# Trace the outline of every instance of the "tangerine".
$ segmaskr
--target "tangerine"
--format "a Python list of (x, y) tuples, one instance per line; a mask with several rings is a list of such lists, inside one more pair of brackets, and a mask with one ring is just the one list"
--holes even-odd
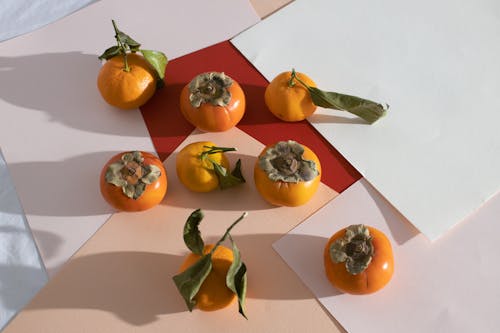
[[(211, 271), (204, 281), (194, 299), (198, 308), (203, 311), (215, 311), (227, 307), (236, 299), (236, 295), (226, 286), (226, 275), (234, 259), (232, 250), (224, 246), (219, 245), (212, 254), (212, 269)], [(198, 254), (190, 253), (186, 258), (179, 270), (179, 272), (183, 272), (201, 258)], [(203, 254), (207, 254), (214, 248), (214, 244), (204, 245)]]
[(153, 95), (156, 89), (156, 78), (154, 70), (144, 57), (136, 53), (127, 53), (128, 72), (125, 68), (125, 64), (123, 55), (119, 55), (115, 56), (104, 63), (100, 70), (97, 81), (98, 88), (102, 96), (107, 103), (121, 109), (135, 109), (145, 104)]

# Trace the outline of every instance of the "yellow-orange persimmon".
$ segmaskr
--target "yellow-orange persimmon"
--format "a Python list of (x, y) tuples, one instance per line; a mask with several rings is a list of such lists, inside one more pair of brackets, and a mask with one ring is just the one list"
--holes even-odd
[(144, 57), (136, 53), (127, 54), (128, 71), (125, 69), (124, 56), (120, 55), (115, 56), (104, 63), (99, 72), (97, 83), (98, 89), (106, 102), (111, 105), (121, 109), (135, 109), (145, 104), (153, 95), (156, 89), (156, 78), (154, 70)]
[(146, 152), (135, 151), (131, 152), (120, 153), (112, 157), (105, 165), (102, 170), (100, 177), (100, 190), (103, 197), (110, 205), (119, 210), (124, 211), (141, 211), (146, 210), (160, 203), (166, 194), (167, 190), (167, 174), (161, 161), (155, 156)]
[(188, 84), (182, 90), (180, 96), (180, 109), (185, 118), (193, 125), (202, 130), (208, 132), (219, 132), (228, 130), (236, 125), (242, 118), (244, 114), (246, 105), (245, 96), (241, 86), (234, 80), (223, 73), (213, 72), (199, 74)]
[[(361, 225), (353, 225), (336, 232), (328, 241), (324, 250), (324, 266), (326, 275), (332, 285), (341, 291), (351, 294), (368, 294), (373, 293), (381, 289), (391, 280), (394, 269), (394, 261), (392, 247), (389, 240), (384, 233), (373, 227)], [(348, 228), (351, 230), (349, 236), (347, 233)], [(346, 241), (346, 237), (352, 239)]]
[[(313, 102), (307, 88), (292, 78), (292, 72), (288, 71), (280, 74), (273, 79), (266, 88), (265, 93), (265, 102), (270, 111), (277, 117), (284, 121), (293, 122), (300, 121), (313, 114), (317, 107)], [(311, 87), (316, 87), (315, 82), (305, 74), (296, 72), (296, 76), (306, 84)]]
[(294, 141), (282, 141), (265, 147), (257, 159), (254, 169), (254, 179), (257, 190), (265, 200), (274, 205), (281, 206), (297, 206), (302, 205), (309, 201), (316, 192), (321, 180), (321, 165), (318, 157), (311, 149)]
[[(212, 269), (204, 281), (194, 299), (198, 308), (204, 311), (213, 311), (221, 309), (228, 306), (236, 299), (236, 295), (226, 286), (226, 275), (233, 261), (233, 251), (224, 246), (219, 245), (212, 254)], [(201, 258), (198, 254), (190, 253), (182, 264), (179, 270), (180, 273), (184, 271)], [(211, 251), (214, 246), (214, 244), (204, 245), (203, 254), (206, 255)]]

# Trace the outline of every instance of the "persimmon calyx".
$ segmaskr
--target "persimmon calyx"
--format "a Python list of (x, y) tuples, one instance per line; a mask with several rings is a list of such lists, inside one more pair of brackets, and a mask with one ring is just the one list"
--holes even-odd
[(374, 254), (374, 248), (369, 230), (365, 225), (360, 224), (358, 225), (352, 225), (346, 228), (344, 236), (332, 243), (329, 251), (331, 260), (335, 263), (340, 263), (345, 262), (346, 270), (351, 274), (355, 275), (364, 271), (370, 264)]
[(144, 193), (146, 186), (157, 181), (161, 175), (161, 169), (154, 165), (144, 165), (144, 158), (139, 150), (132, 152), (123, 154), (120, 160), (109, 165), (106, 171), (105, 176), (106, 182), (122, 188), (122, 192), (129, 198), (136, 200)]
[(215, 106), (227, 106), (231, 100), (231, 94), (228, 88), (233, 84), (233, 80), (222, 72), (209, 72), (197, 75), (188, 85), (190, 94), (189, 99), (192, 106), (196, 108), (200, 107), (204, 103), (209, 103)]
[(274, 181), (280, 181), (296, 183), (302, 181), (310, 181), (320, 174), (315, 162), (311, 160), (307, 160), (303, 158), (304, 149), (302, 145), (292, 140), (287, 141), (280, 141), (273, 147), (266, 150), (265, 154), (259, 158), (259, 167), (264, 170), (270, 179)]
[(219, 187), (222, 189), (226, 189), (242, 183), (245, 183), (246, 181), (241, 171), (241, 161), (239, 158), (232, 172), (230, 172), (224, 167), (209, 157), (209, 155), (218, 153), (222, 153), (232, 151), (236, 151), (236, 148), (221, 147), (211, 146), (204, 146), (204, 148), (209, 150), (203, 151), (200, 155), (200, 160), (208, 160), (211, 164), (218, 178), (219, 182)]

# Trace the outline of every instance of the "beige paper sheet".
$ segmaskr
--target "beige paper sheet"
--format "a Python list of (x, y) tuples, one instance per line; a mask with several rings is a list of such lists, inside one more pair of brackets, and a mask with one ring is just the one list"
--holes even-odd
[[(233, 166), (236, 159), (241, 158), (246, 183), (237, 188), (205, 194), (191, 193), (178, 182), (175, 172), (175, 153), (165, 161), (169, 184), (168, 193), (162, 204), (148, 211), (139, 213), (116, 213), (60, 271), (6, 329), (4, 333), (21, 332), (211, 332), (280, 332), (293, 330), (299, 332), (335, 332), (342, 330), (323, 309), (311, 293), (272, 248), (272, 244), (295, 226), (334, 198), (338, 194), (323, 184), (312, 201), (303, 206), (294, 208), (270, 206), (260, 197), (253, 184), (253, 167), (257, 156), (264, 146), (237, 128), (223, 133), (193, 133), (180, 148), (188, 142), (210, 140), (221, 146), (236, 146), (240, 151), (228, 154)], [(237, 313), (237, 304), (216, 312), (188, 311), (172, 280), (184, 257), (188, 252), (182, 241), (182, 228), (187, 217), (195, 208), (203, 208), (205, 216), (200, 228), (207, 242), (214, 242), (243, 211), (248, 211), (248, 217), (235, 228), (233, 234), (248, 268), (247, 321)]]

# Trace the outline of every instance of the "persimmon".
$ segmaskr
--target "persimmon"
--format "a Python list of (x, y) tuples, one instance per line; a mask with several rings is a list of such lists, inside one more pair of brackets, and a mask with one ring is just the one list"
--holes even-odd
[(180, 110), (189, 123), (200, 129), (207, 132), (219, 132), (228, 130), (236, 125), (243, 117), (245, 110), (245, 96), (240, 84), (223, 73), (215, 72), (209, 72), (198, 75), (188, 84), (182, 90), (180, 96)]
[(121, 211), (142, 211), (153, 207), (161, 202), (166, 194), (167, 190), (167, 175), (164, 167), (161, 161), (155, 156), (146, 152), (135, 151), (120, 153), (112, 157), (105, 165), (102, 170), (100, 177), (100, 191), (105, 200), (113, 207)]
[(394, 269), (394, 261), (392, 247), (390, 242), (384, 233), (373, 227), (362, 225), (352, 225), (335, 233), (328, 241), (324, 250), (324, 264), (326, 276), (334, 287), (346, 293), (359, 295), (373, 293), (381, 289), (391, 280)]
[(97, 87), (104, 100), (111, 105), (121, 109), (136, 109), (143, 105), (154, 95), (156, 88), (162, 85), (166, 66), (168, 61), (166, 56), (162, 52), (150, 50), (145, 50), (140, 48), (141, 45), (129, 36), (118, 29), (114, 20), (112, 21), (115, 32), (116, 45), (106, 49), (99, 59), (106, 60), (99, 72), (97, 80)]
[(189, 144), (180, 150), (176, 157), (176, 170), (178, 178), (183, 185), (190, 190), (196, 192), (209, 192), (219, 188), (224, 189), (240, 183), (245, 182), (240, 169), (240, 161), (237, 162), (234, 170), (230, 174), (229, 170), (230, 164), (228, 159), (224, 153), (237, 150), (235, 148), (217, 147), (212, 141), (202, 141)]
[[(212, 269), (204, 281), (194, 299), (196, 301), (196, 305), (200, 310), (209, 311), (219, 310), (228, 306), (236, 299), (236, 295), (226, 286), (226, 275), (233, 261), (233, 254), (231, 250), (224, 246), (221, 245), (216, 248), (211, 257), (212, 265)], [(201, 258), (202, 256), (191, 252), (186, 258), (179, 269), (179, 272), (183, 272)], [(213, 249), (214, 244), (204, 245), (203, 254), (206, 255)]]
[(311, 149), (294, 141), (290, 140), (288, 141), (282, 141), (265, 147), (257, 159), (254, 169), (254, 179), (257, 190), (265, 200), (274, 205), (281, 206), (296, 206), (303, 205), (311, 199), (317, 190), (321, 180), (321, 165), (318, 157)]

